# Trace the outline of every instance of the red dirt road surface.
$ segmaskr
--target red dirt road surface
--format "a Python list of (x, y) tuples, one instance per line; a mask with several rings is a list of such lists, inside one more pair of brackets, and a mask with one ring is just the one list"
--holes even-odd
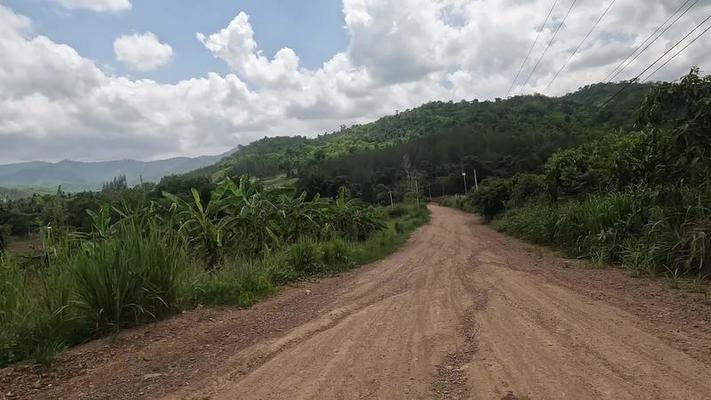
[(0, 371), (0, 399), (141, 399), (666, 399), (711, 399), (711, 308), (701, 296), (667, 288), (663, 281), (629, 277), (619, 269), (595, 269), (585, 264), (561, 259), (548, 250), (504, 236), (479, 223), (475, 216), (431, 205), (432, 222), (416, 232), (404, 247), (388, 258), (346, 274), (290, 288), (248, 310), (202, 309), (67, 351), (48, 367), (20, 365)]

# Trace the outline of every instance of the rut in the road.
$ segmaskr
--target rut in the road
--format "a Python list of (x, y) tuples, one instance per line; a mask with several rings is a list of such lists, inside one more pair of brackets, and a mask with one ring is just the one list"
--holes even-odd
[(590, 270), (565, 262), (544, 250), (501, 235), (480, 224), (473, 216), (432, 205), (432, 222), (419, 230), (401, 250), (386, 259), (353, 272), (287, 291), (248, 310), (199, 310), (165, 322), (124, 334), (115, 342), (102, 341), (69, 351), (54, 368), (58, 376), (39, 379), (41, 388), (31, 389), (38, 377), (31, 370), (16, 370), (0, 375), (0, 382), (13, 382), (24, 398), (100, 399), (168, 398), (172, 399), (571, 399), (708, 399), (711, 392), (711, 315), (708, 307), (670, 293), (655, 281), (634, 280), (615, 270)]
[[(468, 259), (470, 252), (469, 246), (463, 246), (469, 227), (460, 224), (448, 225), (438, 219), (418, 233), (402, 251), (364, 272), (351, 283), (350, 290), (342, 294), (334, 305), (320, 317), (298, 328), (277, 340), (260, 344), (253, 349), (257, 353), (277, 353), (265, 362), (247, 371), (243, 368), (256, 354), (249, 351), (239, 354), (228, 364), (243, 370), (241, 375), (230, 374), (198, 385), (205, 387), (194, 393), (192, 389), (172, 394), (170, 398), (201, 398), (206, 396), (215, 399), (250, 398), (278, 399), (317, 398), (415, 398), (430, 396), (433, 373), (448, 353), (455, 352), (463, 343), (458, 331), (460, 323), (474, 303), (474, 292), (465, 284), (471, 281)], [(338, 315), (335, 325), (333, 313)]]
[[(708, 365), (670, 346), (646, 331), (644, 321), (618, 308), (551, 283), (545, 277), (508, 268), (513, 263), (531, 263), (526, 253), (505, 247), (491, 240), (491, 230), (475, 223), (472, 217), (447, 209), (434, 208), (433, 223), (422, 229), (404, 251), (363, 274), (337, 302), (342, 313), (337, 322), (313, 335), (302, 335), (303, 326), (280, 340), (291, 337), (288, 347), (271, 346), (276, 356), (240, 375), (198, 384), (200, 389), (174, 393), (170, 398), (200, 398), (204, 396), (216, 399), (247, 398), (466, 398), (499, 399), (503, 398), (578, 399), (622, 398), (703, 399), (711, 392), (711, 384), (705, 378), (711, 371)], [(250, 359), (247, 353), (235, 356), (239, 360)], [(308, 323), (318, 326), (325, 316)], [(384, 292), (394, 293), (390, 296), (377, 297)], [(368, 304), (353, 309), (353, 304)]]

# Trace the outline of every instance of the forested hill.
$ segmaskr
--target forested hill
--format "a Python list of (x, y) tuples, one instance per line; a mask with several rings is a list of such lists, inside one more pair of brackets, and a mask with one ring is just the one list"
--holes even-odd
[(452, 196), (445, 203), (477, 212), (503, 231), (535, 242), (558, 247), (571, 256), (589, 258), (602, 263), (621, 264), (635, 274), (666, 275), (677, 286), (679, 277), (685, 275), (695, 277), (697, 290), (704, 291), (699, 282), (711, 276), (711, 134), (711, 76), (701, 76), (698, 68), (694, 68), (677, 82), (661, 85), (645, 98), (639, 109), (635, 130), (610, 133), (594, 140), (554, 153), (541, 168), (513, 175), (486, 179), (478, 190), (471, 190), (467, 196)]
[(629, 129), (635, 120), (634, 113), (653, 84), (634, 84), (603, 109), (602, 104), (620, 90), (623, 84), (600, 84), (584, 87), (563, 97), (548, 97), (541, 95), (518, 96), (507, 100), (484, 101), (434, 102), (382, 118), (373, 123), (358, 125), (311, 139), (300, 136), (265, 138), (240, 148), (238, 152), (214, 165), (192, 172), (191, 176), (211, 176), (215, 181), (225, 176), (251, 175), (262, 178), (283, 175), (300, 178), (300, 186), (312, 193), (335, 194), (337, 188), (344, 185), (367, 200), (375, 200), (371, 193), (378, 184), (391, 186), (400, 181), (405, 171), (400, 167), (406, 154), (413, 168), (428, 176), (428, 184), (437, 183), (438, 192), (452, 193), (461, 190), (461, 169), (472, 171), (476, 166), (481, 175), (509, 175), (518, 171), (536, 169), (556, 150), (573, 146), (616, 129)]

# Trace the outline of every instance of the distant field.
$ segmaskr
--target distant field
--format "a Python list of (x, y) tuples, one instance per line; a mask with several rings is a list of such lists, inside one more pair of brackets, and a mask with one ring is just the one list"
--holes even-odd
[(7, 244), (7, 249), (10, 253), (18, 255), (23, 255), (31, 253), (37, 250), (42, 248), (42, 243), (40, 238), (36, 235), (28, 238), (11, 238)]
[(290, 178), (283, 174), (271, 178), (263, 179), (262, 182), (265, 187), (294, 187), (299, 178)]
[(30, 197), (34, 194), (51, 194), (56, 192), (56, 188), (52, 189), (50, 188), (28, 187), (11, 187), (13, 188), (0, 187), (0, 202), (5, 201), (17, 200), (20, 199)]

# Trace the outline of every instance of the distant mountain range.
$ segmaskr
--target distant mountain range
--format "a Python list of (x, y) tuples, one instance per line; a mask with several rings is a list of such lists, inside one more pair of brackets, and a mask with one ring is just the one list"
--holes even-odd
[(0, 165), (0, 187), (13, 188), (55, 188), (60, 185), (66, 191), (95, 190), (101, 188), (102, 184), (109, 181), (118, 176), (126, 176), (129, 185), (135, 185), (141, 181), (148, 182), (156, 182), (165, 176), (175, 174), (182, 174), (214, 164), (235, 151), (233, 150), (223, 154), (212, 156), (203, 156), (194, 158), (180, 157), (154, 161), (143, 161), (127, 160), (96, 162), (61, 161), (56, 163), (44, 162), (29, 162)]

